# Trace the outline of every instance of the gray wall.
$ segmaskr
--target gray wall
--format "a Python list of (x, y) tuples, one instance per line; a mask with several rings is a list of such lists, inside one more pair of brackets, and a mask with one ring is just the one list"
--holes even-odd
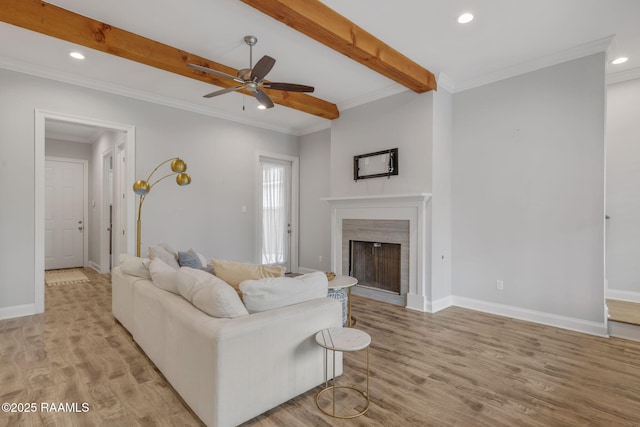
[[(4, 308), (34, 304), (34, 289), (34, 110), (38, 109), (118, 123), (129, 124), (136, 126), (136, 178), (144, 178), (161, 160), (180, 155), (187, 163), (194, 182), (188, 187), (179, 187), (170, 181), (160, 183), (148, 197), (143, 208), (143, 248), (150, 244), (165, 241), (180, 249), (192, 248), (207, 255), (236, 260), (251, 260), (254, 256), (255, 230), (254, 197), (256, 151), (272, 152), (296, 156), (298, 152), (296, 137), (93, 90), (0, 69), (0, 179), (9, 185), (0, 186), (0, 307), (0, 318)], [(247, 213), (242, 213), (242, 206), (247, 206)]]
[(607, 181), (606, 210), (610, 218), (607, 222), (607, 242), (606, 247), (607, 273), (609, 296), (640, 302), (640, 124), (640, 79), (619, 83), (608, 87), (607, 114)]
[[(453, 95), (454, 97), (453, 202), (453, 292), (456, 296), (602, 323), (604, 319), (604, 128), (605, 111), (604, 54), (597, 54)], [(504, 291), (496, 291), (496, 279), (504, 280)]]
[(300, 230), (299, 263), (300, 267), (314, 270), (329, 271), (331, 263), (330, 207), (328, 202), (320, 199), (330, 197), (330, 177), (332, 169), (330, 164), (331, 130), (327, 129), (299, 137), (300, 175)]
[[(432, 132), (433, 114), (432, 110), (433, 96), (431, 92), (419, 95), (408, 91), (354, 108), (341, 113), (341, 117), (332, 122), (331, 143), (331, 197), (431, 192)], [(399, 175), (386, 178), (367, 179), (356, 182), (353, 179), (353, 156), (387, 149), (399, 147)]]

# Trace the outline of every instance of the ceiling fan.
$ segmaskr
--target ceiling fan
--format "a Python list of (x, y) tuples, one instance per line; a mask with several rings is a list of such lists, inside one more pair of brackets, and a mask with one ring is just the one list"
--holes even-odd
[(257, 42), (257, 37), (250, 35), (244, 37), (244, 41), (250, 48), (250, 63), (249, 68), (240, 69), (236, 76), (191, 63), (186, 65), (192, 68), (222, 77), (234, 80), (238, 85), (220, 90), (204, 95), (205, 99), (242, 89), (246, 89), (251, 92), (260, 104), (266, 108), (271, 108), (275, 105), (266, 93), (260, 88), (296, 92), (313, 92), (315, 87), (289, 83), (280, 83), (264, 81), (265, 76), (269, 73), (276, 61), (274, 58), (264, 55), (253, 67), (252, 58), (252, 48)]

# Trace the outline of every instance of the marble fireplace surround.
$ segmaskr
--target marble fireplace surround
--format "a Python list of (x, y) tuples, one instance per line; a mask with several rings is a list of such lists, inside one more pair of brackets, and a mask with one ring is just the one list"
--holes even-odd
[(427, 207), (432, 194), (426, 193), (364, 196), (329, 198), (323, 199), (331, 205), (331, 268), (337, 275), (349, 273), (343, 271), (343, 254), (342, 223), (344, 219), (387, 220), (409, 220), (409, 276), (408, 291), (406, 295), (406, 308), (425, 311), (427, 296), (427, 287), (428, 267), (425, 261), (428, 256), (427, 250), (428, 246)]

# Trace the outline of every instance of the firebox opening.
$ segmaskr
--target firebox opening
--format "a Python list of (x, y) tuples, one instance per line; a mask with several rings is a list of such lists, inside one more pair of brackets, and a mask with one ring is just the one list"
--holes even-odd
[(350, 240), (349, 243), (349, 274), (358, 279), (358, 286), (368, 287), (400, 295), (401, 293), (401, 244)]

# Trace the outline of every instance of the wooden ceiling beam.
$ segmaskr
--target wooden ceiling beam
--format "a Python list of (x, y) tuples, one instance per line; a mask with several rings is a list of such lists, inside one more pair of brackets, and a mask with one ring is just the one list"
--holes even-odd
[(430, 72), (324, 4), (318, 0), (242, 0), (243, 2), (280, 21), (302, 33), (416, 92), (421, 93), (437, 89), (436, 77)]
[[(180, 75), (209, 83), (224, 88), (235, 86), (236, 82), (186, 67), (186, 63), (192, 63), (233, 75), (237, 73), (236, 69), (158, 42), (39, 0), (0, 0), (0, 20), (13, 25), (140, 63)], [(339, 113), (336, 105), (304, 93), (279, 91), (264, 89), (274, 102), (281, 105), (331, 120), (338, 117)]]

